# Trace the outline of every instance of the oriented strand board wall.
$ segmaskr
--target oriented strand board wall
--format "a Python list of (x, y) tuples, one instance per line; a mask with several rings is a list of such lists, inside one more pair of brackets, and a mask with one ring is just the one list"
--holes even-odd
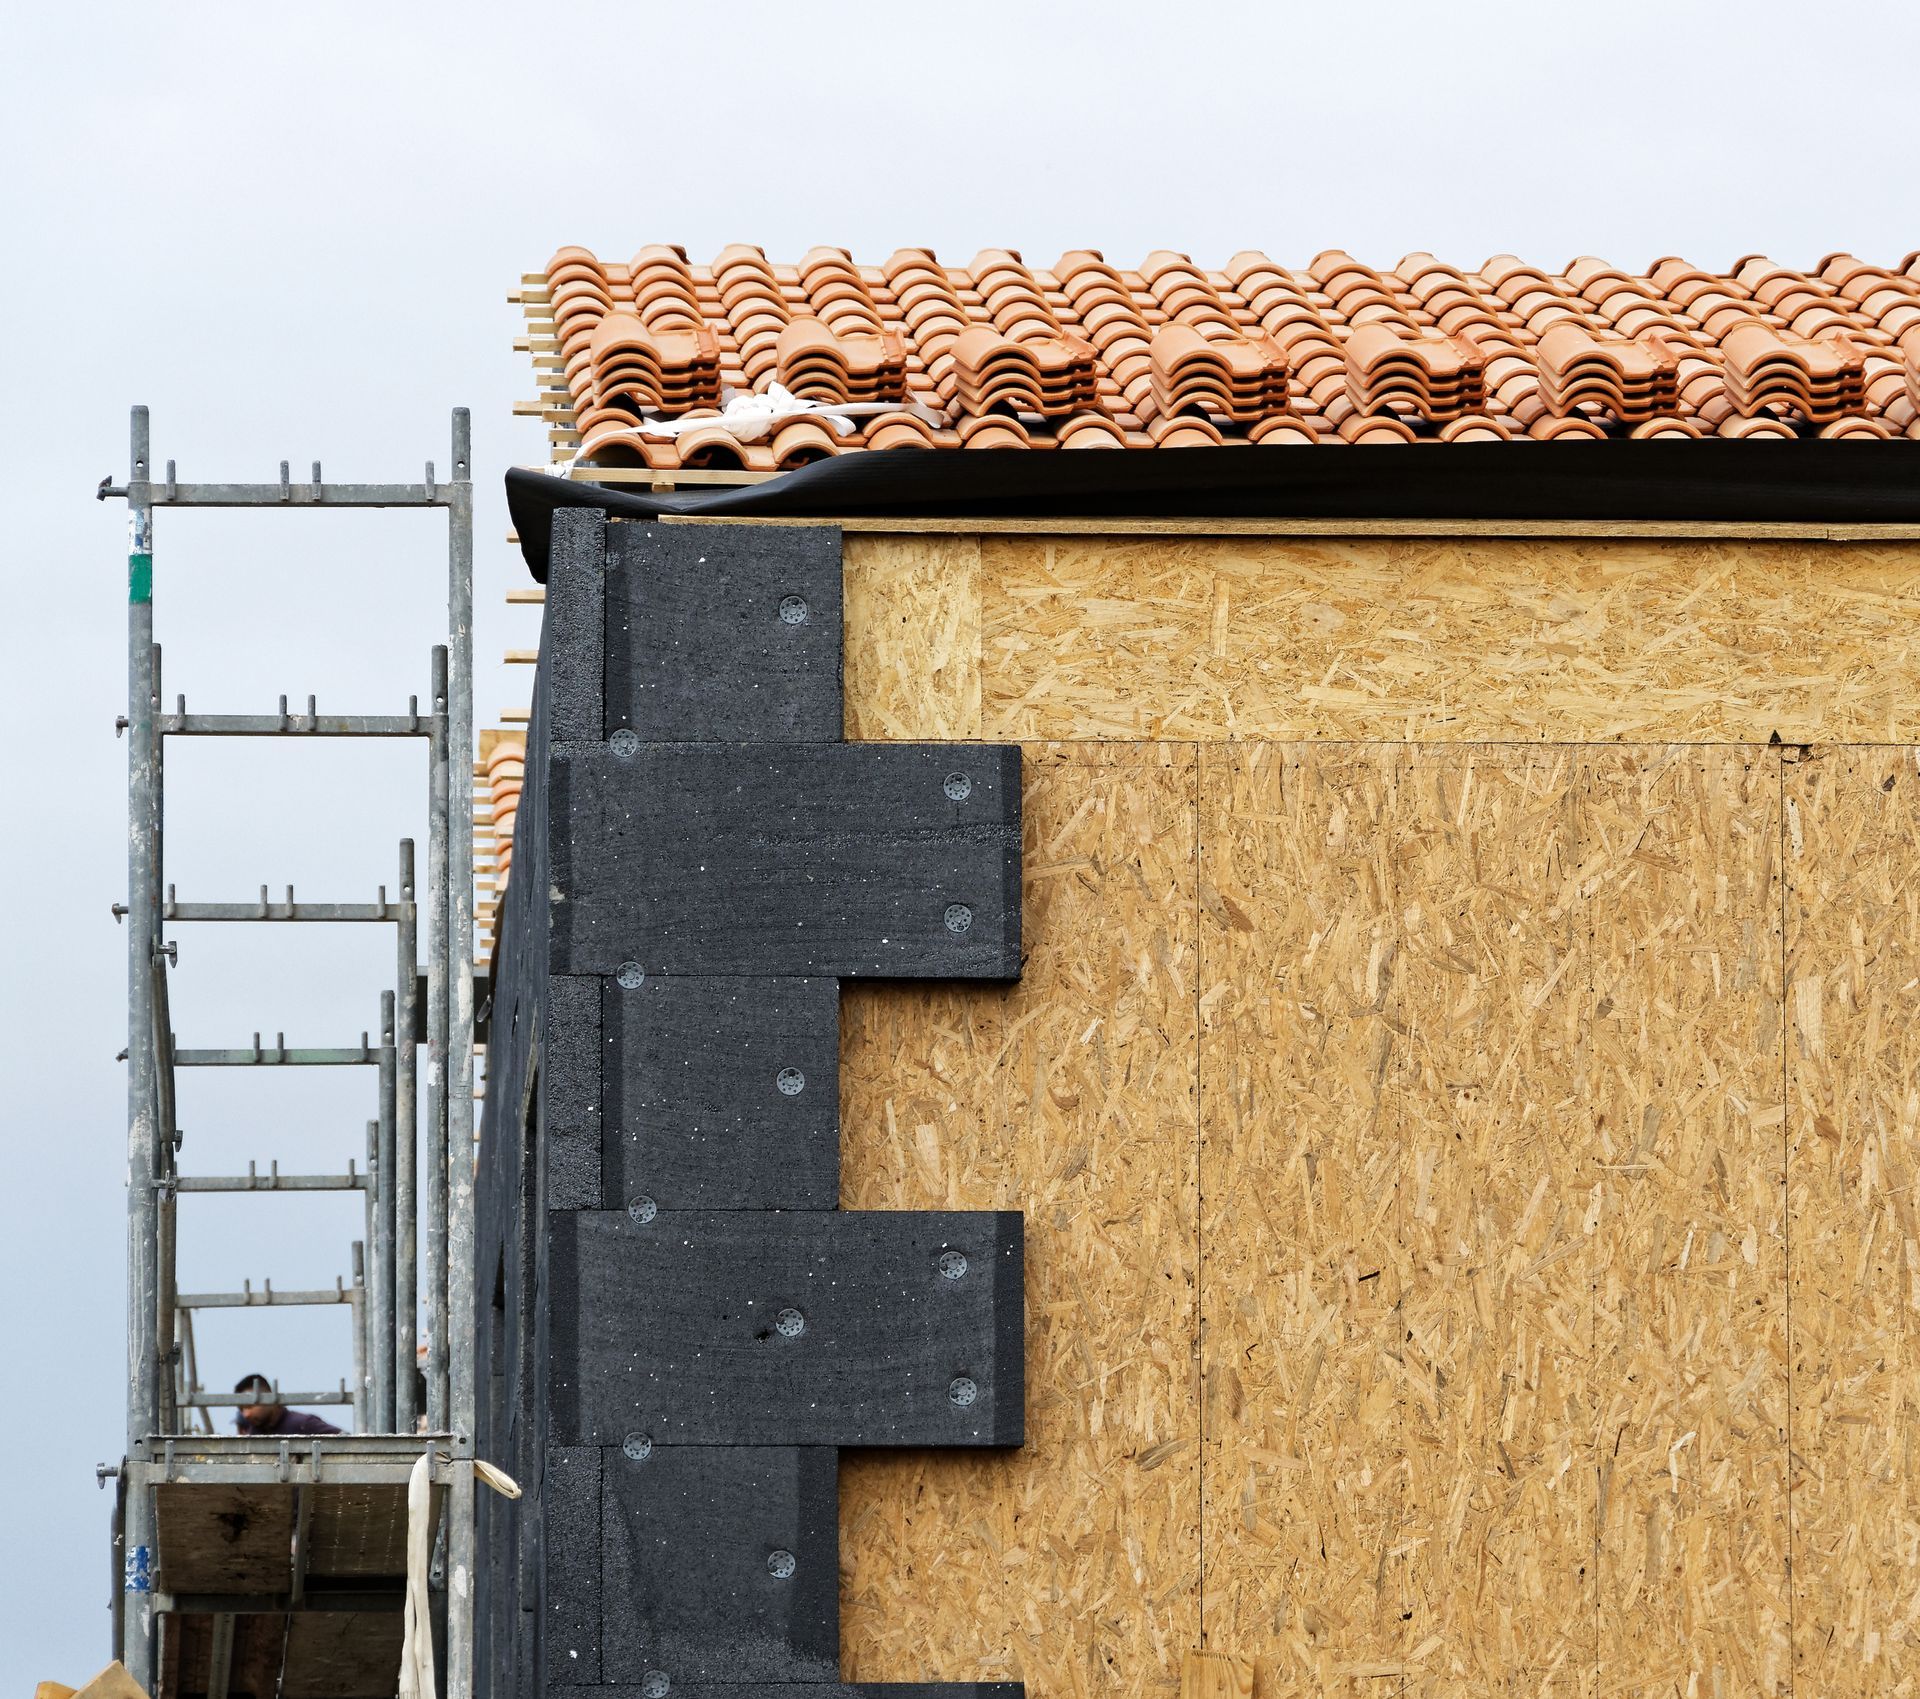
[(1920, 1680), (1920, 1231), (1914, 1187), (1920, 1154), (1920, 750), (1880, 748), (1824, 751), (1785, 766), (1787, 902), (1789, 1291), (1793, 1441), (1794, 1661), (1800, 1691), (1845, 1696), (1892, 1693)]
[[(1027, 975), (1013, 990), (848, 986), (843, 1027), (845, 1202), (857, 1207), (1021, 1206), (1029, 1219), (1029, 1446), (1008, 1457), (849, 1455), (843, 1469), (843, 1649), (850, 1680), (1024, 1678), (1033, 1694), (1174, 1693), (1189, 1646), (1255, 1659), (1257, 1694), (1862, 1694), (1920, 1690), (1920, 1205), (1920, 772), (1906, 631), (1920, 604), (1920, 548), (1159, 541), (849, 538), (848, 717), (852, 736), (1027, 738)], [(1314, 602), (1369, 632), (1338, 659), (1302, 610)]]
[(842, 1453), (843, 1645), (852, 1678), (891, 1679), (906, 1669), (953, 1679), (1014, 1679), (1044, 1670), (1053, 1693), (1139, 1695), (1157, 1690), (1199, 1633), (1200, 1494), (1195, 1099), (1197, 944), (1193, 749), (1086, 745), (1028, 751), (1024, 825), (1027, 968), (1017, 988), (843, 987), (843, 1203), (864, 1208), (1016, 1207), (1027, 1219), (1027, 1448), (1003, 1455)]
[(1286, 739), (1678, 741), (1905, 742), (1920, 738), (1920, 544), (1496, 539), (1357, 539), (863, 535), (848, 537), (848, 735), (883, 739), (931, 735), (930, 723), (987, 739)]

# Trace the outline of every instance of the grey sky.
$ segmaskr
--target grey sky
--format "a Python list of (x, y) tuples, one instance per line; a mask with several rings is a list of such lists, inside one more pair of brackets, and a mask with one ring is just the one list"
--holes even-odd
[[(124, 750), (110, 724), (124, 704), (124, 508), (90, 499), (103, 473), (125, 474), (127, 405), (152, 405), (154, 455), (190, 476), (271, 477), (281, 457), (343, 477), (405, 477), (446, 456), (449, 406), (474, 409), (480, 725), (526, 692), (497, 656), (533, 641), (535, 614), (501, 605), (521, 569), (505, 543), (500, 470), (544, 455), (539, 428), (508, 413), (532, 385), (505, 292), (564, 241), (622, 259), (645, 240), (681, 241), (698, 262), (742, 239), (785, 261), (824, 241), (871, 261), (909, 243), (964, 261), (985, 244), (1016, 246), (1035, 264), (1087, 244), (1126, 264), (1163, 245), (1216, 265), (1245, 245), (1297, 264), (1331, 245), (1385, 265), (1418, 248), (1466, 265), (1505, 249), (1553, 266), (1590, 251), (1632, 268), (1671, 251), (1714, 266), (1754, 249), (1798, 265), (1840, 247), (1885, 264), (1920, 244), (1912, 90), (1920, 17), (1911, 5), (1649, 4), (1042, 5), (39, 6), (12, 11), (0, 67), (4, 273), (4, 690), (9, 808), (0, 836), (7, 905), (0, 1020), (7, 1164), (0, 1246), (11, 1309), (0, 1530), (0, 1686), (83, 1678), (106, 1659), (107, 1507), (91, 1468), (121, 1450), (125, 943), (108, 910), (124, 893)], [(209, 709), (258, 710), (284, 691), (345, 710), (391, 711), (419, 691), (441, 623), (444, 523), (430, 517), (161, 515), (155, 560), (167, 689)], [(170, 875), (185, 897), (230, 898), (291, 880), (316, 898), (360, 899), (393, 876), (394, 840), (423, 826), (420, 752), (202, 745), (180, 752), (168, 775)], [(185, 1043), (241, 1042), (254, 1028), (333, 1045), (372, 1025), (392, 961), (384, 931), (182, 928), (174, 1022)], [(370, 1078), (192, 1078), (180, 1093), (186, 1171), (222, 1171), (251, 1157), (335, 1170), (360, 1149)], [(183, 1210), (182, 1285), (331, 1283), (357, 1230), (353, 1201), (191, 1199)], [(329, 1386), (347, 1370), (344, 1314), (241, 1316), (202, 1335), (212, 1382), (252, 1370)]]

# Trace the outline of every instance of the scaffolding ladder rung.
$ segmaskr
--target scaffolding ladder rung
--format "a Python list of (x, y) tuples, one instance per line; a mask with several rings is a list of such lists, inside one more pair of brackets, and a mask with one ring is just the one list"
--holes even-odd
[(289, 1048), (282, 1045), (245, 1048), (175, 1049), (171, 1058), (175, 1067), (326, 1066), (376, 1065), (393, 1052), (391, 1046), (363, 1044), (357, 1047), (315, 1048)]
[(410, 901), (380, 901), (368, 903), (299, 902), (290, 897), (284, 901), (268, 900), (263, 886), (261, 898), (256, 902), (222, 903), (179, 902), (170, 892), (163, 906), (163, 919), (173, 922), (399, 922), (416, 918), (416, 905)]
[(308, 1307), (352, 1304), (357, 1301), (357, 1289), (338, 1284), (335, 1288), (300, 1291), (277, 1291), (269, 1283), (262, 1291), (255, 1291), (249, 1286), (241, 1292), (179, 1294), (175, 1300), (176, 1308), (195, 1310), (234, 1308)]
[[(351, 1402), (352, 1394), (342, 1388), (330, 1391), (298, 1392), (275, 1392), (275, 1401), (284, 1405), (345, 1405)], [(255, 1398), (243, 1394), (195, 1392), (178, 1401), (192, 1408), (211, 1409), (242, 1408), (255, 1402)]]
[(452, 505), (450, 484), (321, 483), (287, 481), (272, 483), (154, 483), (131, 485), (124, 493), (108, 489), (107, 494), (123, 493), (152, 507), (246, 508), (250, 507), (359, 508), (401, 508), (444, 509)]
[(172, 1183), (176, 1191), (183, 1193), (222, 1193), (360, 1191), (367, 1189), (367, 1176), (356, 1171), (341, 1175), (283, 1175), (275, 1172), (267, 1175), (254, 1174), (225, 1176), (211, 1175), (177, 1176)]
[(175, 711), (156, 715), (156, 726), (160, 734), (174, 736), (282, 736), (334, 738), (384, 738), (433, 736), (443, 724), (443, 716), (430, 713), (411, 715), (200, 714)]

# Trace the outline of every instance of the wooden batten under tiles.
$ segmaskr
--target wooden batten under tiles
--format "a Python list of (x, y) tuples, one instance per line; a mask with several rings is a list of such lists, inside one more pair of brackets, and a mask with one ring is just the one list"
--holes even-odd
[(1920, 1236), (1911, 1202), (1920, 1076), (1920, 543), (1218, 535), (1182, 535), (848, 534), (844, 551), (848, 737), (1015, 740), (1025, 745), (1025, 975), (1016, 987), (847, 983), (843, 995), (843, 1203), (851, 1209), (1023, 1208), (1027, 1220), (1028, 1435), (1017, 1453), (848, 1453), (841, 1478), (843, 1676), (854, 1681), (1023, 1678), (1034, 1695), (1893, 1693), (1920, 1683), (1913, 1555), (1920, 1522)]
[(1247, 1699), (1313, 1694), (1879, 1694), (1919, 1690), (1920, 1233), (1910, 1195), (1920, 1133), (1920, 541), (1746, 536), (1258, 535), (1186, 521), (1175, 535), (1016, 528), (846, 532), (845, 735), (858, 741), (1009, 740), (1024, 745), (1024, 973), (1017, 986), (848, 982), (842, 987), (842, 1204), (850, 1210), (1022, 1209), (1026, 1219), (1027, 1435), (1017, 1452), (846, 1452), (840, 1470), (842, 1677), (855, 1682), (1024, 1679), (1031, 1695)]

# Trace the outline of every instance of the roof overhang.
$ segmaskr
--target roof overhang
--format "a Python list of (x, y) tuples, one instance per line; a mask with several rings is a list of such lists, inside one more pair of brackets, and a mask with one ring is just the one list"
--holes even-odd
[(1029, 522), (1036, 530), (1048, 522), (1259, 521), (1416, 524), (1523, 523), (1533, 535), (1542, 527), (1629, 523), (1639, 532), (1665, 525), (1845, 527), (1920, 525), (1920, 459), (1905, 441), (1809, 440), (1782, 443), (1678, 439), (1549, 445), (1521, 454), (1505, 443), (1377, 445), (1342, 451), (1159, 449), (1148, 452), (939, 450), (872, 451), (825, 460), (748, 487), (641, 493), (516, 469), (507, 474), (509, 504), (524, 556), (535, 578), (544, 582), (552, 511), (561, 505), (603, 509), (616, 518)]

